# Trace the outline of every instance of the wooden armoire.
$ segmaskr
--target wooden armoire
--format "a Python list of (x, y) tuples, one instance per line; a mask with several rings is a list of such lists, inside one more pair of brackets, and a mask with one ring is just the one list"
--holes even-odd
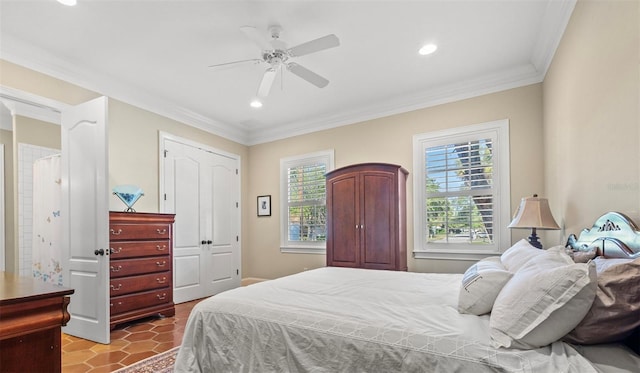
[(351, 267), (407, 271), (406, 228), (406, 182), (408, 171), (397, 165), (378, 163), (365, 163), (345, 167), (331, 171), (326, 176), (327, 210), (327, 240), (326, 244), (327, 266)]

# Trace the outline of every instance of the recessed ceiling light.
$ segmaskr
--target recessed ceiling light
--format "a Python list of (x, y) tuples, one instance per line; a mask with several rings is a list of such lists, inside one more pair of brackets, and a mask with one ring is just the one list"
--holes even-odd
[(427, 55), (433, 53), (437, 50), (437, 45), (433, 44), (426, 44), (420, 48), (419, 53), (421, 55)]
[(75, 0), (56, 0), (60, 3), (64, 5), (71, 6), (73, 6), (77, 4), (77, 1)]
[(263, 106), (262, 102), (257, 99), (255, 99), (251, 101), (250, 106), (254, 108), (259, 108)]

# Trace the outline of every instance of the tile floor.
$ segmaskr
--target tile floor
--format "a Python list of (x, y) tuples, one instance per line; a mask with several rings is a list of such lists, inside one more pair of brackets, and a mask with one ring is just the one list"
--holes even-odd
[(148, 318), (137, 321), (116, 326), (111, 332), (111, 344), (105, 345), (68, 335), (62, 334), (62, 373), (69, 373), (81, 372), (86, 373), (97, 373), (110, 372), (170, 349), (181, 344), (186, 322), (191, 310), (200, 300), (175, 305), (176, 313), (174, 317), (166, 318)]

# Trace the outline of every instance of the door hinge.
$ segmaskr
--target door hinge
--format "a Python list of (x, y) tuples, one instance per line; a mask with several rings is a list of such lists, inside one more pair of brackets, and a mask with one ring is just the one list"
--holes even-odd
[(167, 200), (167, 196), (165, 192), (164, 197), (165, 202)]
[(236, 241), (239, 242), (239, 236), (236, 236)]
[(236, 208), (240, 207), (239, 206), (239, 204), (237, 201), (236, 203)]
[(164, 158), (168, 157), (167, 156), (168, 150), (164, 150), (163, 153), (164, 151)]
[(239, 269), (236, 270), (237, 274), (238, 276), (239, 274)]
[(237, 176), (239, 171), (238, 170), (238, 169), (235, 170), (236, 174)]

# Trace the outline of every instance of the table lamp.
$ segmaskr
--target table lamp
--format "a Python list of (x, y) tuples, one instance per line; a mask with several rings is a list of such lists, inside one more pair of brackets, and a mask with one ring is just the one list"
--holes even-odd
[(522, 198), (519, 206), (512, 221), (508, 227), (511, 228), (524, 228), (533, 230), (528, 238), (531, 245), (539, 249), (543, 248), (536, 233), (536, 229), (551, 230), (559, 230), (560, 228), (552, 216), (547, 199), (538, 197), (535, 193), (532, 197), (528, 197)]

